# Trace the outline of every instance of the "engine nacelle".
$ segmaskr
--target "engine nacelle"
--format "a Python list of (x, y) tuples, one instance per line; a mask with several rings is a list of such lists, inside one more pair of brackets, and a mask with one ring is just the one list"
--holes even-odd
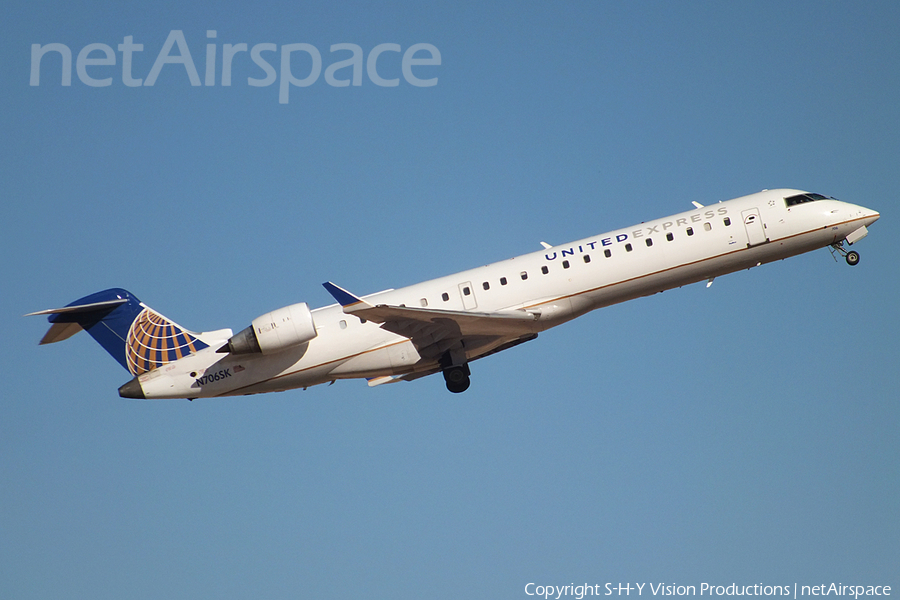
[(253, 320), (251, 326), (234, 335), (228, 342), (227, 348), (230, 353), (236, 354), (261, 353), (265, 355), (275, 353), (306, 342), (316, 337), (317, 333), (311, 311), (306, 303), (298, 303), (265, 314)]

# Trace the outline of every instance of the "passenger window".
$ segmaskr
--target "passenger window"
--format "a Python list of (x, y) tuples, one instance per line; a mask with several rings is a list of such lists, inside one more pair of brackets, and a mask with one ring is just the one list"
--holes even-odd
[(653, 243), (651, 238), (647, 238), (646, 241), (646, 245), (647, 247), (651, 247), (653, 244)]
[(712, 227), (711, 223), (705, 221), (704, 226), (705, 231), (711, 231)]
[(467, 296), (471, 295), (471, 289), (467, 286), (463, 288), (463, 295)]
[(692, 228), (688, 227), (690, 228), (687, 228), (686, 232), (688, 236), (693, 236), (694, 233)]
[(546, 275), (549, 271), (548, 267), (546, 265), (541, 267), (541, 272)]
[(347, 324), (346, 320), (341, 320), (340, 319), (339, 324), (340, 329), (345, 329), (347, 328)]
[(490, 286), (489, 282), (484, 282), (483, 285), (483, 289), (485, 290), (489, 290)]
[(527, 280), (528, 277), (527, 272), (524, 271), (520, 273), (520, 276), (523, 281), (526, 280)]
[(500, 284), (503, 286), (507, 285), (507, 279), (506, 277), (502, 277), (501, 279), (500, 277)]
[(667, 241), (673, 241), (674, 237), (673, 233), (670, 232), (666, 234), (666, 237)]
[(604, 255), (606, 258), (610, 258), (611, 256), (611, 250), (609, 249), (605, 249), (604, 251)]
[(423, 307), (427, 307), (428, 305), (427, 299), (425, 298), (421, 298), (420, 301), (420, 305)]
[(585, 263), (589, 263), (591, 262), (591, 258), (590, 255), (585, 254), (583, 257), (583, 259)]
[(625, 248), (627, 252), (631, 252), (633, 249), (631, 244), (629, 243), (625, 245)]
[(564, 269), (568, 269), (570, 266), (570, 264), (568, 260), (564, 261), (563, 261), (562, 265)]
[(729, 217), (725, 217), (724, 220), (724, 224), (725, 226), (729, 226), (731, 225), (731, 221)]
[(449, 294), (445, 292), (445, 293), (442, 294), (442, 300), (446, 302), (447, 301), (449, 301)]

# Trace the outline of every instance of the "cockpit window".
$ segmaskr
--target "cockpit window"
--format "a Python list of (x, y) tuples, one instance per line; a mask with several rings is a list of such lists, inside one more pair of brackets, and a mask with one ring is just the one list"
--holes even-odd
[(804, 203), (827, 199), (827, 197), (816, 193), (808, 193), (806, 194), (800, 194), (785, 198), (786, 205), (789, 207)]

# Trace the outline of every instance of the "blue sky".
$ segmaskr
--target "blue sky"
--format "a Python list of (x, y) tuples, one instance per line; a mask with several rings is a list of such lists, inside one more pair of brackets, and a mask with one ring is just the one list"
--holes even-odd
[[(9, 5), (0, 24), (3, 141), (2, 308), (9, 341), (0, 352), (6, 373), (0, 436), (0, 595), (6, 598), (518, 598), (529, 581), (544, 585), (623, 582), (891, 585), (900, 590), (900, 414), (896, 389), (898, 273), (891, 238), (898, 209), (900, 9), (894, 2), (315, 3), (65, 3), (53, 1)], [(286, 393), (223, 400), (140, 402), (119, 399), (115, 389), (131, 377), (84, 334), (53, 346), (37, 347), (46, 322), (22, 314), (67, 303), (101, 289), (121, 286), (191, 330), (242, 329), (257, 315), (293, 302), (332, 303), (320, 282), (330, 280), (361, 294), (412, 283), (658, 217), (775, 186), (807, 189), (874, 208), (883, 215), (862, 243), (857, 268), (833, 260), (827, 250), (602, 310), (542, 335), (539, 340), (473, 364), (473, 387), (459, 397), (447, 393), (440, 377), (370, 389), (360, 380)], [(246, 54), (235, 55), (232, 86), (192, 86), (183, 65), (166, 64), (153, 87), (124, 85), (120, 52), (114, 66), (87, 65), (93, 78), (113, 77), (109, 87), (88, 87), (72, 67), (72, 86), (62, 87), (58, 54), (43, 58), (39, 85), (29, 85), (32, 44), (65, 44), (74, 58), (88, 44), (144, 44), (133, 60), (133, 77), (145, 79), (172, 30), (181, 30), (203, 80), (207, 43), (226, 44), (312, 44), (323, 58), (322, 77), (279, 104), (279, 84), (254, 88), (246, 80), (265, 76)], [(403, 78), (400, 52), (381, 55), (378, 76), (399, 79), (397, 87), (327, 85), (324, 75), (338, 43), (357, 44), (366, 54), (378, 44), (430, 44), (440, 51), (441, 65), (413, 67), (437, 85), (417, 88)], [(295, 53), (294, 77), (309, 73), (311, 59)]]

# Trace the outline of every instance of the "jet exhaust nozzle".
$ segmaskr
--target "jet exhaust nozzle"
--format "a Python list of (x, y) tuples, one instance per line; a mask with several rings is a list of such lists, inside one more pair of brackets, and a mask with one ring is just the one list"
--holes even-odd
[(227, 345), (222, 347), (219, 352), (228, 352), (235, 354), (262, 353), (261, 349), (254, 331), (254, 326), (249, 326), (228, 340)]
[(272, 354), (307, 342), (318, 336), (310, 309), (306, 303), (298, 303), (271, 312), (254, 319), (250, 326), (232, 336), (225, 345), (220, 348), (216, 353), (247, 354), (257, 353), (265, 355)]

